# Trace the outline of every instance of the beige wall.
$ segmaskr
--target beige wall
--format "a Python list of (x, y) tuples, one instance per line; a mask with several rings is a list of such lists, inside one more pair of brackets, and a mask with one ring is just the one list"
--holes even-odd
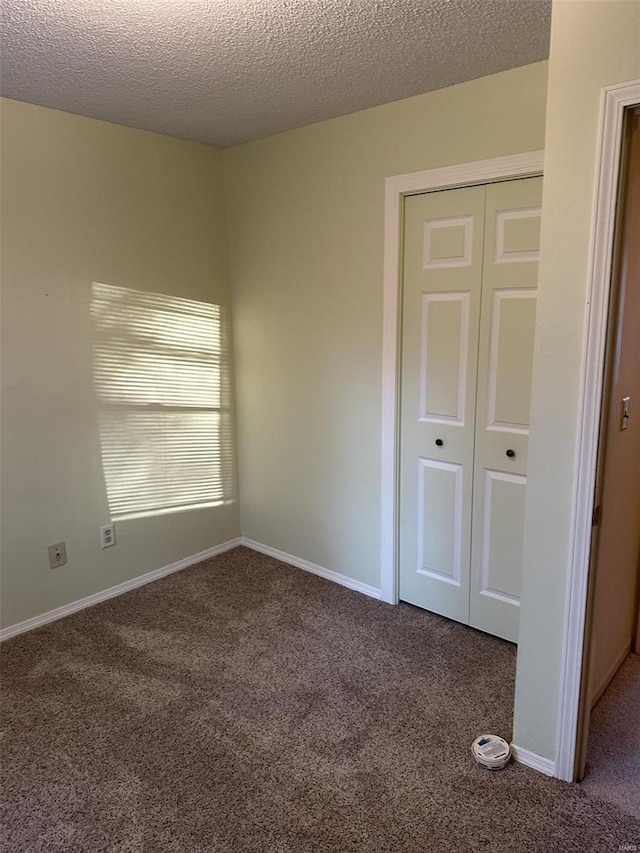
[[(2, 625), (8, 626), (213, 546), (239, 535), (237, 504), (117, 523), (117, 547), (102, 551), (99, 547), (99, 527), (110, 520), (101, 463), (92, 375), (88, 301), (92, 282), (179, 296), (204, 302), (228, 304), (228, 281), (221, 153), (210, 148), (3, 99), (2, 106), (2, 450)], [(53, 571), (48, 567), (46, 545), (65, 539), (69, 564)]]
[(225, 151), (226, 185), (232, 267), (243, 535), (371, 585), (380, 586), (380, 456), (383, 220), (384, 178), (390, 175), (543, 148), (547, 63), (540, 63), (303, 128)]
[(640, 77), (640, 1), (580, 2), (573, 0), (556, 0), (553, 8), (546, 137), (538, 312), (537, 316), (525, 536), (523, 589), (516, 696), (515, 741), (522, 747), (554, 759), (566, 585), (572, 520), (571, 512), (576, 480), (576, 447), (580, 384), (582, 375), (588, 263), (601, 91), (602, 87)]

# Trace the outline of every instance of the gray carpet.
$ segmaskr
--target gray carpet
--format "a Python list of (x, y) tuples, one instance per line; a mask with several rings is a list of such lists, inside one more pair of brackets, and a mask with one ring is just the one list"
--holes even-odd
[(369, 853), (429, 851), (592, 851), (616, 853), (625, 845), (640, 844), (639, 822), (603, 799), (514, 764), (495, 774), (475, 766), (468, 750), (473, 737), (486, 729), (510, 736), (515, 660), (513, 646), (406, 605), (393, 608), (242, 548), (6, 643), (3, 648), (4, 849), (13, 853), (71, 851), (127, 853), (234, 853), (239, 850), (266, 853)]
[(640, 656), (630, 654), (593, 710), (591, 718), (586, 773), (583, 785), (590, 793), (616, 804), (626, 813), (640, 820)]

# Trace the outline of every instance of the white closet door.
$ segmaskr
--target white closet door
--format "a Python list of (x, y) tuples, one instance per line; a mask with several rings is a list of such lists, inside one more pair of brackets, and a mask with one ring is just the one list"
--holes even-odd
[(470, 624), (480, 630), (517, 642), (521, 586), (522, 548), (526, 483), (531, 381), (536, 306), (542, 178), (532, 178), (487, 186), (477, 396), (472, 539), (472, 574), (470, 604)]
[(412, 196), (405, 201), (402, 343), (399, 563), (400, 561), (400, 599), (459, 621), (469, 622), (470, 540), (476, 381), (484, 221), (485, 187), (476, 187)]

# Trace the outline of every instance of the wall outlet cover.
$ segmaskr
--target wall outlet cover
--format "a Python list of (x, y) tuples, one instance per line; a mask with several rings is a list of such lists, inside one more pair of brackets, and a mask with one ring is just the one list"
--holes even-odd
[(111, 523), (100, 528), (100, 532), (101, 548), (103, 549), (114, 546), (116, 544), (115, 533), (115, 525), (112, 521)]

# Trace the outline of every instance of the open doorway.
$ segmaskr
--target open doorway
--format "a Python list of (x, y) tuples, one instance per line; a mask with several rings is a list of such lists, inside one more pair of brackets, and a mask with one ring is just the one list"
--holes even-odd
[(640, 231), (640, 108), (636, 106), (625, 111), (617, 201), (614, 254), (609, 305), (607, 339), (591, 550), (589, 590), (584, 654), (577, 768), (577, 777), (604, 798), (616, 803), (622, 809), (640, 819), (640, 731), (636, 723), (640, 698), (640, 644), (639, 631), (640, 555), (640, 243), (637, 236)]

